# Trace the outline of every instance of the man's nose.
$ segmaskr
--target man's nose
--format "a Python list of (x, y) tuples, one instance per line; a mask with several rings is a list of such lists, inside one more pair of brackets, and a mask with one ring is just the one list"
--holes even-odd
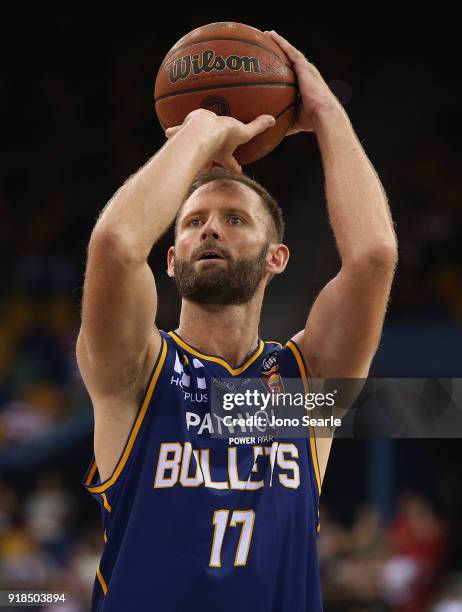
[(202, 229), (201, 236), (202, 240), (209, 238), (213, 238), (217, 240), (220, 239), (221, 235), (220, 231), (216, 222), (216, 221), (209, 219), (204, 225)]

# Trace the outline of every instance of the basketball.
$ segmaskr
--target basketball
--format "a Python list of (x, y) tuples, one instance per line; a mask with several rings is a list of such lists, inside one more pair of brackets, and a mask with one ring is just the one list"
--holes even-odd
[(154, 94), (156, 114), (163, 129), (182, 124), (186, 116), (194, 110), (202, 108), (248, 123), (261, 114), (271, 114), (276, 118), (276, 125), (236, 149), (235, 156), (239, 164), (248, 164), (265, 156), (281, 142), (294, 119), (298, 94), (297, 80), (288, 59), (280, 47), (261, 31), (245, 24), (230, 22), (220, 22), (202, 26), (183, 36), (170, 50), (162, 62), (157, 75)]

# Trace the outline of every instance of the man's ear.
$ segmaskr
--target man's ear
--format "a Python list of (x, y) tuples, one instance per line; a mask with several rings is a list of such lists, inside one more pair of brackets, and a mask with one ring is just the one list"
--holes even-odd
[(267, 271), (273, 275), (282, 273), (286, 267), (288, 262), (290, 253), (288, 247), (283, 244), (275, 244), (270, 247), (267, 257)]
[(174, 246), (170, 246), (167, 252), (167, 274), (169, 277), (174, 278)]

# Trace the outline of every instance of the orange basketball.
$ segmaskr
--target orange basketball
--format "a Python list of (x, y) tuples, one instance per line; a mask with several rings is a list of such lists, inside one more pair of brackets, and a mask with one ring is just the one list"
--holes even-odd
[(298, 94), (296, 77), (284, 52), (268, 37), (259, 30), (244, 24), (229, 22), (220, 22), (206, 25), (196, 29), (181, 38), (166, 55), (157, 74), (154, 96), (157, 115), (163, 129), (182, 124), (186, 116), (195, 109), (204, 108), (212, 111), (219, 115), (227, 115), (247, 123), (262, 114), (272, 114), (276, 119), (275, 125), (236, 150), (235, 156), (240, 164), (247, 164), (265, 156), (280, 143), (294, 119)]

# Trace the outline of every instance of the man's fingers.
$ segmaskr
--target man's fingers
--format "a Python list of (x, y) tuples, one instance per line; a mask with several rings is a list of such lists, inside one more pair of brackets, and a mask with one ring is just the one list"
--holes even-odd
[(255, 119), (251, 122), (246, 125), (246, 127), (250, 136), (249, 140), (258, 134), (262, 133), (267, 129), (274, 126), (276, 122), (275, 118), (271, 115), (260, 115)]
[(286, 54), (293, 64), (294, 63), (303, 59), (306, 59), (302, 52), (297, 49), (292, 45), (283, 37), (273, 30), (265, 32), (281, 47), (281, 48)]
[(221, 165), (225, 168), (233, 172), (240, 173), (242, 173), (242, 168), (237, 161), (234, 156), (230, 155), (228, 156), (227, 156), (222, 159), (218, 160)]
[(175, 126), (173, 127), (168, 128), (165, 130), (165, 134), (167, 138), (171, 138), (173, 136), (179, 131), (182, 126)]
[(201, 172), (210, 172), (213, 168), (213, 161), (210, 161), (201, 168)]
[(224, 155), (214, 160), (213, 166), (217, 165), (230, 171), (238, 173), (242, 173), (242, 168), (237, 161), (233, 155)]

